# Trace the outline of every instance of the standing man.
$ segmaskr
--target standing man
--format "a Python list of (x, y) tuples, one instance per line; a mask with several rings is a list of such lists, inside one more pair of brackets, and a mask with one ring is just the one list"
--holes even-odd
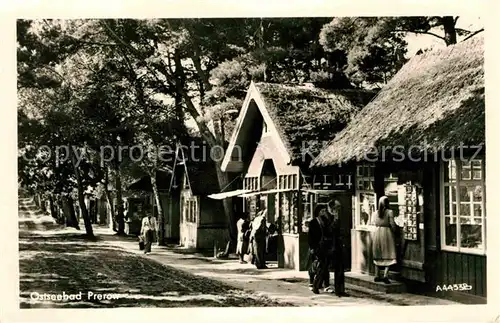
[(314, 276), (312, 284), (312, 289), (313, 293), (318, 294), (321, 287), (323, 284), (325, 287), (324, 292), (332, 293), (333, 290), (330, 286), (330, 281), (329, 268), (333, 254), (334, 240), (331, 220), (328, 212), (325, 207), (320, 207), (318, 214), (310, 223), (309, 230), (309, 241), (310, 251), (314, 259), (312, 269)]
[(345, 286), (344, 261), (344, 248), (341, 228), (340, 217), (342, 210), (341, 203), (337, 200), (333, 200), (328, 203), (328, 213), (330, 214), (332, 223), (332, 228), (334, 239), (333, 257), (334, 271), (334, 278), (335, 294), (339, 297), (348, 295), (345, 292)]

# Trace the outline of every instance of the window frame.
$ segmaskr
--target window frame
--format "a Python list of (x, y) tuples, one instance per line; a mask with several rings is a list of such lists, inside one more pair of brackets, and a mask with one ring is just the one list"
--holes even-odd
[(184, 202), (183, 209), (184, 218), (184, 222), (188, 224), (198, 224), (199, 220), (199, 197), (195, 196), (191, 196), (189, 197), (183, 197)]
[[(461, 178), (461, 174), (463, 161), (459, 159), (451, 159), (447, 161), (442, 161), (440, 165), (440, 179), (439, 183), (440, 187), (440, 240), (441, 250), (446, 251), (462, 253), (466, 254), (485, 255), (487, 251), (486, 230), (486, 191), (485, 168), (485, 157), (480, 157), (482, 158), (470, 159), (469, 162), (476, 161), (481, 161), (481, 179), (473, 180), (473, 170), (471, 167), (471, 180), (463, 181)], [(461, 219), (460, 208), (461, 204), (460, 195), (460, 187), (462, 181), (468, 184), (475, 185), (480, 185), (482, 189), (481, 212), (481, 235), (483, 247), (481, 248), (473, 248), (461, 247), (462, 240), (461, 237)], [(447, 216), (445, 213), (445, 199), (444, 190), (450, 187), (456, 187), (456, 218), (457, 228), (456, 230), (457, 246), (452, 246), (446, 245), (446, 232), (445, 221)], [(445, 171), (449, 171), (446, 162), (455, 161), (455, 183), (446, 182), (444, 179)], [(450, 194), (450, 207), (453, 202)], [(471, 215), (474, 218), (473, 208)]]
[[(373, 221), (373, 216), (374, 215), (370, 214), (367, 224), (363, 225), (361, 224), (360, 199), (361, 194), (369, 194), (374, 196), (374, 201), (375, 213), (377, 210), (377, 198), (375, 190), (375, 165), (366, 163), (362, 164), (356, 165), (355, 181), (354, 185), (355, 191), (354, 197), (355, 203), (354, 208), (355, 212), (354, 221), (354, 229), (359, 230), (369, 230), (375, 228)], [(371, 181), (373, 186), (373, 190), (362, 190), (358, 189), (358, 184), (360, 179)], [(362, 167), (367, 167), (371, 168), (371, 176), (359, 176), (359, 168), (364, 168)]]

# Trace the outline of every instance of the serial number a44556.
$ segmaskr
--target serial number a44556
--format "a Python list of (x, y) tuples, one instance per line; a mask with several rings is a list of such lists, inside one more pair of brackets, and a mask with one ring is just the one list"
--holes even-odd
[(440, 285), (436, 286), (436, 292), (441, 291), (467, 291), (472, 289), (472, 286), (466, 283), (461, 283), (463, 284), (456, 284), (444, 285)]

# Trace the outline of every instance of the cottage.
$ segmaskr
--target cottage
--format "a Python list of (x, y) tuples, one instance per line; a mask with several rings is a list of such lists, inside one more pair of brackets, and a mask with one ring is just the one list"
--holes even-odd
[(417, 55), (406, 64), (381, 91), (334, 139), (311, 164), (315, 168), (341, 167), (354, 172), (353, 210), (351, 235), (352, 245), (352, 271), (373, 274), (371, 243), (373, 231), (372, 219), (380, 196), (388, 195), (400, 227), (398, 243), (399, 255), (399, 270), (405, 281), (433, 291), (446, 289), (443, 293), (455, 293), (448, 290), (450, 285), (461, 284), (468, 288), (459, 288), (470, 297), (486, 298), (486, 247), (485, 168), (484, 48), (484, 40), (477, 36), (459, 44)]
[(220, 191), (214, 160), (211, 159), (209, 146), (199, 138), (193, 138), (188, 142), (177, 147), (174, 168), (175, 175), (174, 180), (179, 186), (179, 191), (172, 191), (171, 202), (180, 201), (171, 207), (170, 212), (179, 214), (179, 224), (180, 246), (191, 249), (212, 249), (216, 246), (223, 246), (228, 240), (228, 220), (221, 201), (212, 199), (207, 196)]
[(344, 193), (347, 181), (341, 180), (333, 173), (326, 175), (314, 175), (309, 172), (307, 166), (316, 152), (320, 150), (324, 141), (332, 139), (333, 135), (344, 127), (350, 119), (355, 114), (370, 100), (374, 93), (369, 91), (347, 90), (327, 91), (308, 86), (298, 86), (251, 82), (227, 150), (222, 163), (222, 170), (239, 176), (243, 179), (239, 190), (217, 194), (214, 198), (237, 196), (244, 198), (244, 208), (253, 218), (259, 209), (267, 209), (267, 222), (276, 224), (279, 234), (277, 256), (278, 266), (302, 270), (306, 270), (308, 249), (306, 235), (307, 228), (303, 226), (303, 220), (310, 218), (314, 205), (318, 203), (326, 203), (332, 194)]

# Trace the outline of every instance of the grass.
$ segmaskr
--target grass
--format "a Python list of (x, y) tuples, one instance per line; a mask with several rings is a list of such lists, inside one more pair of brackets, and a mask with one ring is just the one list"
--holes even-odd
[[(25, 231), (20, 233), (19, 253), (20, 257), (20, 308), (96, 308), (131, 307), (191, 307), (290, 306), (255, 294), (206, 278), (193, 275), (161, 264), (142, 256), (127, 252), (120, 248), (102, 244), (100, 240), (90, 241), (83, 239), (81, 234), (43, 235)], [(82, 292), (82, 300), (56, 301), (58, 300), (40, 301), (32, 300), (30, 296), (32, 292), (52, 294), (77, 294)], [(87, 297), (89, 292), (110, 294), (117, 299), (101, 300)]]

